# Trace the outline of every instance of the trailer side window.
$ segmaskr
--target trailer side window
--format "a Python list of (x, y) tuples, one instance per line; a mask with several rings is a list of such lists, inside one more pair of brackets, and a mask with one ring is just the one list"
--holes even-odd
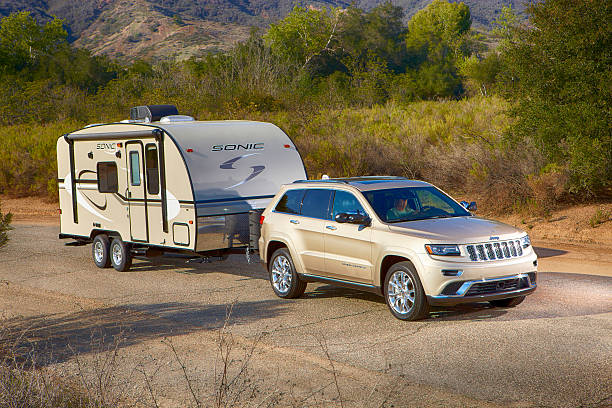
[(279, 201), (275, 208), (275, 211), (284, 213), (295, 214), (300, 214), (301, 205), (305, 190), (301, 189), (287, 191)]
[(118, 178), (117, 167), (115, 162), (100, 162), (97, 164), (98, 186), (98, 191), (102, 193), (118, 193)]
[(159, 179), (158, 162), (158, 158), (157, 147), (152, 144), (148, 144), (146, 147), (145, 159), (147, 188), (148, 194), (153, 195), (159, 194)]
[(131, 185), (138, 186), (141, 184), (140, 178), (140, 174), (139, 153), (136, 151), (131, 151), (129, 155), (130, 171), (131, 181)]

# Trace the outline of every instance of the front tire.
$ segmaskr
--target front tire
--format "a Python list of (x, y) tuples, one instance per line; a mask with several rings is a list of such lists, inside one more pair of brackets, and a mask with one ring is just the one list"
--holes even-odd
[(517, 306), (525, 300), (525, 296), (521, 296), (517, 297), (503, 299), (493, 300), (489, 301), (491, 305), (495, 307), (505, 307), (509, 308)]
[(301, 280), (296, 271), (289, 251), (285, 248), (280, 248), (273, 253), (269, 265), (269, 280), (276, 295), (282, 298), (296, 298), (302, 296), (306, 288), (307, 283)]
[(401, 320), (411, 321), (424, 318), (428, 314), (429, 308), (422, 285), (413, 264), (409, 262), (399, 262), (391, 267), (386, 275), (384, 284), (385, 292), (385, 300), (393, 316)]
[(114, 238), (111, 243), (110, 248), (110, 253), (111, 263), (114, 269), (118, 271), (123, 272), (129, 270), (132, 264), (132, 256), (129, 244), (125, 243), (119, 238)]
[(103, 234), (98, 234), (94, 239), (92, 245), (92, 255), (95, 265), (100, 268), (108, 268), (111, 266), (110, 253), (110, 241), (107, 235)]

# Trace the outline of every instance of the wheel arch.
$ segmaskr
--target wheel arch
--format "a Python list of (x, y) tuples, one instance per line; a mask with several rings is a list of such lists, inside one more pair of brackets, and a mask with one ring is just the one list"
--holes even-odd
[(422, 280), (417, 265), (408, 255), (402, 254), (391, 253), (385, 255), (382, 259), (380, 263), (379, 274), (378, 276), (379, 280), (378, 284), (380, 285), (381, 291), (384, 295), (384, 284), (386, 276), (390, 268), (394, 265), (400, 262), (410, 262), (414, 267), (422, 282)]
[(122, 239), (121, 235), (116, 231), (111, 230), (95, 229), (91, 231), (90, 235), (90, 239), (92, 240), (97, 236), (102, 234), (106, 234), (110, 239), (117, 237), (121, 239)]

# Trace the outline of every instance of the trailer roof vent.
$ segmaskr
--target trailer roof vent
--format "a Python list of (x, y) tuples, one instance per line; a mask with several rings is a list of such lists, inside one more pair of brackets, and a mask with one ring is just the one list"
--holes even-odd
[(178, 109), (173, 105), (147, 105), (145, 106), (139, 106), (131, 108), (130, 115), (130, 119), (138, 121), (151, 122), (159, 121), (162, 117), (174, 115), (178, 115)]
[(169, 116), (165, 116), (160, 119), (161, 124), (162, 123), (168, 123), (185, 122), (189, 122), (194, 121), (194, 118), (190, 116), (182, 115), (171, 115)]

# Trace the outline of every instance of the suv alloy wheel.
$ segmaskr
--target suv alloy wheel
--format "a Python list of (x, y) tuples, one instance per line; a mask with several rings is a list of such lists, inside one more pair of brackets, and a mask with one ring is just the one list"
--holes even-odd
[(392, 314), (397, 318), (401, 320), (417, 320), (426, 316), (428, 312), (428, 306), (423, 288), (413, 265), (409, 262), (399, 262), (392, 266), (389, 270), (385, 278), (384, 290), (386, 302)]
[(269, 266), (270, 282), (276, 295), (282, 298), (295, 298), (299, 297), (304, 293), (307, 283), (301, 280), (296, 272), (290, 253), (286, 248), (280, 248), (273, 253)]

